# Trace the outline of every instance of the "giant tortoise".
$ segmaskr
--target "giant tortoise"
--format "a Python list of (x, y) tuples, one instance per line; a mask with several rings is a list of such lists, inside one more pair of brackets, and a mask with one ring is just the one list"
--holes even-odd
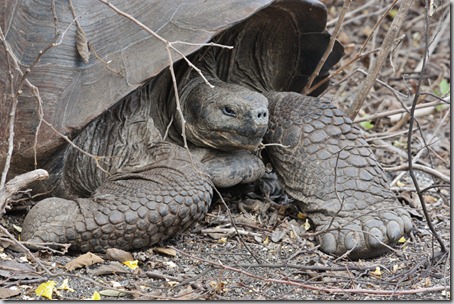
[[(373, 257), (383, 253), (412, 227), (411, 219), (389, 188), (386, 175), (357, 128), (343, 113), (328, 101), (316, 97), (326, 86), (308, 96), (300, 94), (327, 46), (331, 36), (325, 30), (327, 13), (325, 5), (313, 0), (238, 1), (131, 1), (118, 3), (119, 8), (143, 23), (169, 41), (182, 40), (192, 43), (175, 43), (188, 58), (174, 63), (171, 71), (167, 55), (170, 45), (156, 39), (130, 19), (118, 15), (100, 1), (74, 1), (73, 14), (63, 1), (18, 1), (8, 6), (2, 22), (7, 40), (20, 63), (27, 66), (37, 57), (37, 45), (43, 49), (49, 43), (55, 43), (30, 70), (29, 79), (39, 88), (43, 102), (41, 109), (33, 102), (36, 95), (23, 93), (19, 102), (13, 173), (28, 169), (33, 159), (50, 172), (50, 179), (42, 186), (53, 195), (37, 203), (26, 216), (21, 239), (37, 242), (72, 243), (71, 249), (79, 251), (101, 251), (113, 247), (129, 250), (147, 247), (175, 235), (203, 218), (211, 203), (214, 187), (228, 187), (261, 179), (265, 174), (265, 165), (270, 163), (285, 191), (316, 225), (321, 250), (330, 254), (361, 258)], [(343, 47), (337, 42), (314, 83), (326, 77), (330, 69), (342, 57)], [(88, 41), (92, 56), (82, 58), (74, 44), (84, 42)], [(233, 49), (199, 44), (210, 41), (215, 44), (233, 46)], [(35, 108), (43, 111), (45, 121), (40, 121)], [(72, 140), (72, 144), (64, 143), (61, 134)], [(5, 71), (1, 81), (7, 83), (8, 75)], [(38, 123), (41, 127), (35, 140)]]

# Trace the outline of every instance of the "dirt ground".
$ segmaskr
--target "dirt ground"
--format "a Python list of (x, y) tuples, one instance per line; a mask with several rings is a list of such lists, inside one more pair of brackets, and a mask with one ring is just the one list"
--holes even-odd
[[(305, 221), (285, 202), (272, 202), (233, 190), (222, 193), (225, 204), (217, 197), (205, 219), (187, 232), (146, 251), (132, 252), (132, 258), (138, 261), (138, 268), (132, 269), (120, 263), (128, 253), (120, 253), (121, 257), (99, 255), (104, 261), (68, 271), (66, 264), (82, 255), (71, 253), (60, 254), (46, 250), (36, 251), (33, 258), (21, 249), (4, 233), (0, 239), (0, 299), (21, 300), (46, 299), (35, 294), (39, 285), (53, 280), (59, 288), (66, 278), (70, 289), (54, 289), (52, 299), (69, 300), (91, 299), (97, 292), (102, 300), (117, 299), (246, 300), (450, 300), (451, 273), (450, 238), (451, 234), (450, 209), (450, 125), (450, 2), (434, 0), (434, 14), (428, 17), (429, 29), (425, 28), (426, 17), (424, 1), (415, 1), (398, 36), (398, 40), (356, 119), (389, 176), (392, 188), (398, 196), (400, 202), (410, 210), (415, 229), (388, 253), (375, 259), (353, 261), (327, 255), (318, 250), (312, 230), (305, 231)], [(357, 55), (368, 35), (372, 36), (362, 53), (379, 48), (396, 13), (398, 5), (386, 14), (375, 32), (373, 27), (389, 7), (391, 1), (356, 1), (350, 5), (339, 38), (345, 48), (345, 56), (335, 68), (342, 67), (342, 72), (335, 76), (324, 96), (344, 110), (348, 110), (369, 68), (376, 61), (376, 52), (361, 56), (350, 65), (344, 66)], [(27, 208), (32, 202), (15, 203), (13, 210), (2, 217), (0, 223), (17, 238)], [(412, 105), (419, 84), (421, 94), (417, 102), (431, 107), (419, 106), (412, 135), (412, 142), (408, 142), (409, 121), (396, 116), (395, 111)], [(407, 145), (411, 145), (412, 155), (421, 170), (415, 170), (418, 188), (422, 190), (423, 202), (418, 198), (415, 185), (406, 169)], [(332, 32), (344, 1), (326, 0), (329, 11), (328, 31)], [(427, 32), (430, 41), (428, 62), (422, 66)], [(429, 218), (422, 212), (425, 205)]]

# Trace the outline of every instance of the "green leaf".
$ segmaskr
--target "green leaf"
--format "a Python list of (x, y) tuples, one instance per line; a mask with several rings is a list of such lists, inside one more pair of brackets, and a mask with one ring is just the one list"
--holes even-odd
[(394, 19), (398, 12), (398, 11), (397, 9), (393, 9), (389, 11), (389, 16), (393, 19)]
[(370, 121), (364, 121), (359, 123), (362, 128), (366, 130), (369, 130), (373, 128), (374, 126), (374, 124)]
[(450, 86), (449, 82), (445, 79), (443, 79), (438, 86), (438, 88), (434, 89), (434, 93), (439, 96), (441, 97), (447, 95), (450, 91)]
[(440, 83), (439, 85), (441, 96), (443, 96), (449, 93), (450, 91), (450, 85), (446, 79), (443, 79)]

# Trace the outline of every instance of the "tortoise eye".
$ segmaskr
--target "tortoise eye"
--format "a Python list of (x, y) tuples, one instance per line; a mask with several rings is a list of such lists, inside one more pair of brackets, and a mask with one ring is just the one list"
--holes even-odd
[(231, 108), (227, 106), (225, 106), (222, 110), (223, 114), (224, 114), (231, 117), (236, 117), (236, 112)]

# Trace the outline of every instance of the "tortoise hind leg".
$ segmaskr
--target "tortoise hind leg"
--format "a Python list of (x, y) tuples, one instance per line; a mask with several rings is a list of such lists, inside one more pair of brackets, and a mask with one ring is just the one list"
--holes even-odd
[(102, 252), (106, 249), (112, 247), (128, 250), (150, 246), (177, 233), (186, 229), (204, 216), (207, 211), (212, 198), (212, 188), (209, 178), (190, 162), (186, 150), (170, 143), (161, 142), (152, 147), (160, 152), (155, 154), (155, 163), (127, 172), (123, 171), (111, 176), (88, 198), (81, 198), (70, 200), (59, 198), (49, 198), (37, 203), (27, 215), (23, 225), (22, 239), (37, 242), (71, 243), (71, 250)]
[(387, 178), (378, 161), (359, 131), (343, 113), (328, 102), (315, 98), (287, 92), (277, 93), (271, 92), (266, 94), (270, 103), (270, 127), (265, 139), (267, 143), (278, 143), (284, 145), (267, 147), (271, 160), (288, 194), (297, 200), (303, 209), (317, 226), (317, 231), (325, 231), (318, 238), (322, 251), (338, 256), (347, 253), (350, 258), (364, 258), (377, 256), (387, 251), (389, 245), (396, 243), (398, 239), (412, 228), (410, 216), (405, 209), (401, 207), (394, 194), (389, 188)]

